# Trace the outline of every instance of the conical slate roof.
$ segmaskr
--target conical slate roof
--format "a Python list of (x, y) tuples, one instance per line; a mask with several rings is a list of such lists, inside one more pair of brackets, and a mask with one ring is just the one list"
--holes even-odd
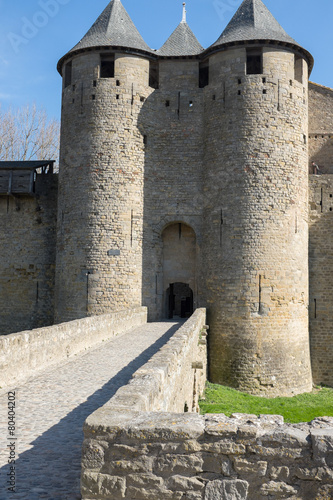
[(70, 55), (81, 50), (97, 47), (109, 47), (113, 46), (129, 48), (151, 53), (153, 52), (143, 39), (120, 0), (111, 0), (111, 1), (93, 25), (79, 43), (64, 56), (58, 63), (58, 70), (60, 70), (64, 60)]
[(274, 41), (285, 44), (290, 45), (294, 48), (300, 49), (308, 59), (311, 70), (313, 65), (313, 58), (310, 53), (301, 47), (293, 38), (289, 36), (267, 8), (261, 0), (244, 0), (243, 2), (219, 38), (208, 50), (210, 50), (227, 44), (244, 43), (250, 41)]
[(286, 33), (286, 32), (263, 3), (262, 0), (244, 0), (243, 2), (217, 41), (211, 46), (217, 46), (226, 43), (239, 41), (262, 40), (273, 40), (290, 43), (297, 45), (297, 42)]
[(189, 26), (186, 22), (182, 21), (174, 31), (169, 38), (161, 48), (157, 51), (157, 55), (169, 57), (178, 56), (191, 56), (200, 54), (204, 50), (193, 33)]

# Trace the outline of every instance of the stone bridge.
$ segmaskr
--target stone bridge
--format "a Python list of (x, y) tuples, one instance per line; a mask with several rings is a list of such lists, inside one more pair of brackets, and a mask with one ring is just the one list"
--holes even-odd
[(233, 415), (231, 419), (221, 415), (200, 416), (197, 412), (198, 399), (206, 380), (206, 317), (204, 309), (198, 309), (187, 322), (146, 323), (146, 308), (136, 309), (93, 318), (88, 318), (43, 329), (9, 335), (0, 339), (1, 388), (0, 393), (0, 500), (73, 500), (77, 499), (92, 500), (267, 500), (286, 498), (293, 500), (333, 500), (333, 418), (319, 418), (310, 424), (288, 425), (278, 416)]
[[(40, 500), (72, 500), (81, 498), (80, 487), (81, 458), (83, 438), (83, 425), (87, 417), (110, 400), (120, 388), (128, 383), (136, 371), (145, 365), (169, 340), (183, 325), (184, 321), (168, 321), (156, 323), (146, 323), (147, 316), (145, 307), (94, 318), (89, 318), (47, 328), (13, 334), (0, 338), (0, 434), (1, 438), (0, 459), (0, 499)], [(15, 423), (15, 431), (11, 437), (8, 428), (8, 402), (11, 407), (14, 401)], [(9, 490), (10, 467), (15, 467), (15, 493)], [(15, 459), (14, 465), (8, 463), (11, 457)]]

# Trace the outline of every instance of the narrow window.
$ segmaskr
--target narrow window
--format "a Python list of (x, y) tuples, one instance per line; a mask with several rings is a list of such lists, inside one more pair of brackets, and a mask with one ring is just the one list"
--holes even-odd
[(303, 60), (301, 56), (295, 55), (295, 60), (294, 62), (295, 68), (294, 67), (295, 72), (295, 80), (296, 80), (301, 83), (303, 82)]
[(209, 85), (209, 60), (207, 60), (199, 64), (199, 88), (203, 88)]
[(159, 87), (159, 63), (155, 61), (150, 61), (149, 74), (149, 85), (151, 88), (158, 89)]
[(70, 62), (66, 64), (65, 69), (65, 79), (64, 84), (65, 88), (66, 88), (72, 84), (72, 61), (70, 61)]
[(100, 77), (103, 78), (114, 78), (115, 74), (115, 56), (113, 55), (105, 55), (101, 54)]
[(263, 70), (263, 64), (262, 49), (247, 49), (247, 72), (246, 70), (247, 75), (256, 74), (262, 74)]
[(170, 107), (170, 100), (166, 100), (165, 102), (165, 106), (168, 107)]

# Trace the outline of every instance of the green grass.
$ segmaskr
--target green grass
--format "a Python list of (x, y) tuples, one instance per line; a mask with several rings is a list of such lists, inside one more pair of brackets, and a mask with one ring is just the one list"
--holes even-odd
[(282, 415), (286, 422), (293, 423), (308, 422), (317, 417), (326, 416), (333, 416), (333, 389), (324, 387), (316, 387), (312, 393), (307, 393), (288, 398), (282, 397), (271, 399), (254, 396), (249, 395), (230, 388), (214, 384), (208, 383), (205, 393), (205, 400), (201, 400), (200, 403), (201, 414), (210, 413), (223, 413), (229, 417), (232, 413), (267, 414)]

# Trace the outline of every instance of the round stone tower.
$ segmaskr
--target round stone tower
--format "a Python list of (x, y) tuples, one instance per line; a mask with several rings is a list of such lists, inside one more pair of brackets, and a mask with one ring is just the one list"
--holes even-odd
[(138, 116), (145, 100), (152, 90), (149, 85), (150, 61), (154, 59), (153, 53), (141, 37), (120, 1), (112, 0), (82, 40), (58, 62), (58, 69), (63, 78), (63, 90), (58, 212), (58, 236), (56, 271), (56, 322), (104, 313), (141, 304), (143, 181), (145, 138), (137, 127)]
[(245, 0), (217, 42), (210, 47), (206, 53), (209, 64), (209, 85), (205, 89), (205, 151), (204, 170), (205, 180), (204, 235), (203, 260), (205, 264), (203, 293), (209, 313), (210, 337), (210, 378), (212, 382), (227, 384), (249, 392), (270, 395), (289, 395), (311, 390), (312, 386), (309, 349), (308, 318), (308, 159), (307, 145), (308, 129), (308, 72), (313, 63), (312, 56), (289, 37), (260, 0)]

